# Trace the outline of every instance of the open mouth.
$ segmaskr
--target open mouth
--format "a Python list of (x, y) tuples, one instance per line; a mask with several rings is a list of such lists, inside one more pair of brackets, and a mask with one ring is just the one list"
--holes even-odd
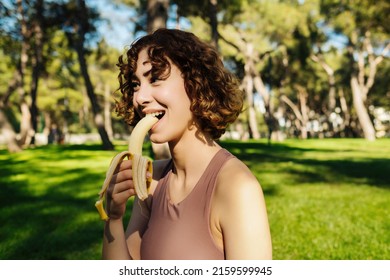
[(157, 112), (151, 113), (151, 115), (156, 117), (160, 120), (165, 114), (165, 112), (164, 111), (161, 111)]

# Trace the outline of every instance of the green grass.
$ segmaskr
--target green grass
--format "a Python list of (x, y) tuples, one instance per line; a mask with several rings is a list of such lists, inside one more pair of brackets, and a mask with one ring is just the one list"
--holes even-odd
[[(358, 139), (333, 139), (329, 140), (290, 140), (268, 146), (265, 141), (251, 142), (224, 141), (222, 145), (246, 163), (260, 181), (265, 194), (273, 242), (274, 259), (390, 259), (390, 139), (380, 140), (373, 143)], [(97, 145), (55, 146), (29, 149), (17, 154), (10, 154), (4, 150), (0, 151), (0, 259), (100, 259), (103, 224), (93, 206), (110, 160), (115, 153), (126, 148), (118, 145), (116, 152), (101, 151)]]

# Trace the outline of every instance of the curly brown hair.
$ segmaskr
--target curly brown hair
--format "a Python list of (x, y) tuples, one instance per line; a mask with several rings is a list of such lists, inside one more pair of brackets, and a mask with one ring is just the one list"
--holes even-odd
[(225, 68), (215, 48), (202, 41), (193, 34), (185, 31), (166, 29), (160, 29), (151, 34), (147, 35), (134, 42), (126, 53), (119, 57), (117, 65), (120, 71), (118, 77), (120, 85), (119, 89), (122, 95), (121, 100), (116, 102), (116, 110), (118, 115), (123, 117), (128, 124), (135, 125), (140, 119), (134, 109), (132, 79), (136, 70), (138, 55), (143, 49), (147, 49), (152, 67), (152, 74), (160, 76), (164, 73), (170, 73), (170, 64), (167, 58), (180, 69), (184, 82), (185, 89), (191, 103), (190, 108), (199, 127), (203, 132), (210, 134), (213, 139), (218, 139), (225, 132), (227, 125), (235, 121), (242, 110), (243, 104), (243, 93), (240, 89), (237, 78)]

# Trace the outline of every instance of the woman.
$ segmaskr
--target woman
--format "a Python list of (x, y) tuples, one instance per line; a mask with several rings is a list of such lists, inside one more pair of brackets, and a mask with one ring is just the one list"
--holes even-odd
[(147, 113), (160, 113), (159, 120), (149, 132), (150, 140), (155, 143), (168, 143), (172, 159), (154, 161), (153, 183), (150, 188), (150, 195), (144, 202), (135, 197), (132, 214), (126, 230), (123, 225), (123, 217), (128, 199), (135, 194), (131, 173), (131, 161), (123, 161), (117, 169), (107, 193), (107, 211), (110, 218), (106, 223), (103, 245), (103, 258), (110, 259), (272, 259), (271, 239), (263, 193), (257, 180), (245, 165), (215, 142), (225, 131), (227, 125), (235, 120), (242, 110), (243, 94), (239, 89), (237, 81), (224, 67), (216, 51), (191, 33), (177, 30), (161, 29), (140, 39), (133, 44), (124, 56), (120, 56), (118, 66), (120, 70), (119, 79), (122, 98), (117, 104), (117, 111), (129, 124), (134, 125)]

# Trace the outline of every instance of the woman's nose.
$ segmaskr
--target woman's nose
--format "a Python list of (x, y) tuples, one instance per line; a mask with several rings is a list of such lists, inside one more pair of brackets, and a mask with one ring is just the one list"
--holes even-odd
[(152, 97), (152, 93), (151, 88), (146, 85), (144, 86), (140, 86), (138, 90), (134, 94), (134, 100), (138, 105), (143, 106), (152, 102), (153, 98)]

